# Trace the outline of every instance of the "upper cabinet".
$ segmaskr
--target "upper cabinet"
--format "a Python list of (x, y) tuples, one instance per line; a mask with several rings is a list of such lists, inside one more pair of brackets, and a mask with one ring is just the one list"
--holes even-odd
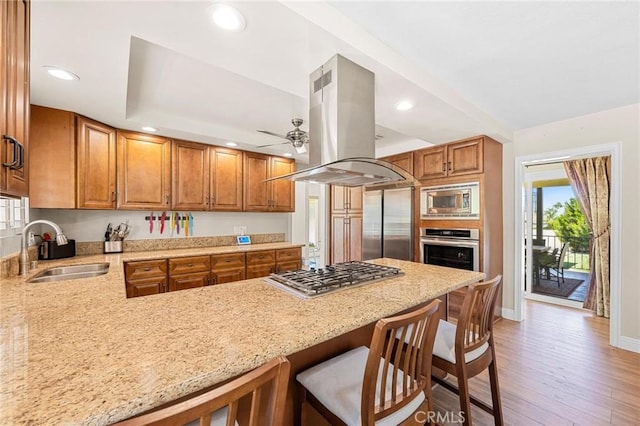
[(409, 173), (413, 175), (414, 159), (413, 152), (407, 152), (399, 154), (380, 158), (380, 159), (388, 162), (400, 167)]
[(29, 61), (30, 3), (26, 0), (0, 2), (0, 11), (2, 26), (0, 33), (0, 131), (0, 196), (20, 197), (29, 195), (29, 111), (30, 107), (29, 96)]
[(344, 214), (357, 215), (363, 213), (363, 187), (349, 187), (333, 185), (331, 187), (331, 214)]
[(124, 131), (117, 131), (117, 207), (125, 209), (166, 210), (170, 208), (171, 194), (170, 180), (171, 166), (170, 158), (171, 152), (171, 140), (166, 138)]
[(174, 141), (172, 147), (172, 208), (186, 210), (242, 211), (242, 152), (240, 151), (197, 143), (181, 141)]
[(413, 169), (415, 177), (420, 180), (448, 177), (458, 176), (470, 174), (482, 173), (484, 162), (483, 137), (479, 137), (424, 149), (414, 152), (414, 165)]
[(249, 152), (244, 152), (244, 211), (262, 211), (285, 212), (293, 212), (295, 208), (295, 187), (293, 181), (282, 180), (269, 182), (265, 182), (266, 179), (290, 173), (295, 171), (295, 162), (291, 159), (283, 158)]
[(115, 209), (116, 203), (116, 130), (101, 123), (76, 115), (77, 178), (77, 207), (83, 209)]
[(76, 208), (76, 176), (75, 127), (75, 115), (71, 112), (32, 105), (30, 113), (30, 160), (35, 167), (30, 167), (30, 186), (29, 191), (30, 207), (37, 208)]

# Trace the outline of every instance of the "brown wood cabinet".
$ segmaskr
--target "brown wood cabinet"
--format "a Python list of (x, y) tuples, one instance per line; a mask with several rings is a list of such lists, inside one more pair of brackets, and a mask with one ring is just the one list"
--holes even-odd
[(330, 212), (330, 234), (331, 238), (330, 247), (330, 264), (350, 261), (362, 260), (363, 193), (361, 187), (344, 187), (335, 185), (330, 188), (331, 195)]
[(456, 142), (415, 151), (414, 156), (414, 167), (413, 169), (415, 177), (420, 180), (459, 176), (464, 175), (482, 173), (484, 169), (484, 160), (483, 137), (478, 137)]
[(161, 259), (159, 260), (151, 260), (127, 262), (124, 263), (126, 291), (127, 298), (144, 296), (162, 293), (168, 291), (167, 278), (167, 259)]
[(81, 209), (116, 209), (116, 129), (82, 116), (76, 116), (76, 135), (75, 139), (77, 154), (77, 186), (76, 190), (77, 202), (77, 207)]
[(177, 258), (172, 258), (168, 259), (169, 269), (169, 291), (175, 291), (205, 286), (211, 284), (210, 274), (211, 266), (211, 256), (197, 256)]
[(0, 17), (2, 24), (0, 36), (0, 196), (20, 197), (29, 195), (29, 132), (30, 93), (29, 89), (30, 28), (30, 4), (28, 0), (0, 1)]
[(301, 248), (292, 248), (288, 249), (282, 249), (276, 250), (276, 272), (291, 271), (297, 270), (301, 269)]
[(212, 284), (221, 284), (236, 281), (244, 280), (246, 276), (246, 257), (245, 253), (234, 253), (230, 254), (211, 255), (211, 266)]
[(243, 172), (242, 151), (235, 150), (192, 142), (174, 140), (172, 144), (172, 208), (179, 210), (242, 211), (242, 176)]
[(76, 207), (76, 160), (75, 137), (75, 116), (72, 112), (32, 105), (30, 115), (30, 161), (35, 167), (29, 168), (29, 202), (31, 208), (60, 208), (67, 209)]
[(271, 273), (275, 272), (276, 268), (276, 250), (265, 250), (261, 251), (248, 252), (246, 255), (246, 275), (247, 279), (256, 278), (267, 276)]
[(380, 158), (380, 159), (391, 163), (395, 165), (400, 167), (409, 173), (413, 174), (414, 161), (413, 152), (407, 152), (403, 153), (394, 155)]
[(295, 208), (295, 187), (293, 182), (285, 181), (263, 182), (267, 179), (295, 171), (295, 160), (248, 152), (244, 152), (243, 207), (243, 211), (293, 212)]
[(171, 193), (170, 181), (171, 175), (170, 153), (171, 141), (167, 138), (123, 131), (117, 131), (117, 207), (122, 209), (165, 210), (170, 209)]

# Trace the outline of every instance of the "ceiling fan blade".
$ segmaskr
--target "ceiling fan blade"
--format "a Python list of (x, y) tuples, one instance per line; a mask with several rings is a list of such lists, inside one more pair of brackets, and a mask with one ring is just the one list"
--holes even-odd
[(285, 135), (278, 134), (273, 132), (262, 130), (256, 130), (259, 132), (270, 135), (278, 137), (285, 139), (287, 139)]
[(285, 144), (290, 144), (290, 142), (281, 142), (283, 143), (267, 144), (269, 145), (256, 146), (256, 148), (262, 148), (267, 147), (280, 145)]

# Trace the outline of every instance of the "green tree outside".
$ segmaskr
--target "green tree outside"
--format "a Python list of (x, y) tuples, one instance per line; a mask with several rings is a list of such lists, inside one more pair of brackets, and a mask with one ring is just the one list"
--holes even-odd
[[(585, 218), (580, 209), (577, 199), (571, 198), (563, 204), (558, 202), (544, 211), (547, 227), (553, 230), (563, 243), (567, 243), (574, 253), (588, 253), (590, 236), (591, 230)], [(562, 209), (562, 213), (558, 212)]]

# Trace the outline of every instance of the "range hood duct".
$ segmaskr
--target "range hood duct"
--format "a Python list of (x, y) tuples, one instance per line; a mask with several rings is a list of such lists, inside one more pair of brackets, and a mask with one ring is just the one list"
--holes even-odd
[(385, 185), (406, 186), (415, 184), (415, 178), (405, 170), (388, 162), (375, 159), (375, 78), (372, 72), (337, 54), (310, 75), (309, 163), (312, 167), (268, 180), (276, 180), (283, 179), (346, 186), (362, 186)]

